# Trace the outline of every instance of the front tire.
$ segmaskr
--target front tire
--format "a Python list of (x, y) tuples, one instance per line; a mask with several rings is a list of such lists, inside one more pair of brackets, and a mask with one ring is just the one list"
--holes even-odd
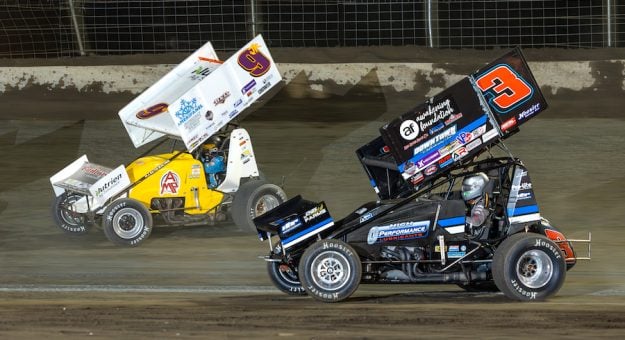
[(106, 237), (112, 242), (118, 245), (125, 246), (137, 246), (146, 239), (148, 238), (151, 233), (153, 224), (152, 216), (146, 207), (141, 203), (135, 200), (127, 198), (122, 198), (111, 203), (105, 210), (103, 216), (103, 227)]
[(566, 274), (566, 266), (564, 257), (559, 247), (543, 235), (532, 233), (518, 233), (503, 241), (495, 251), (492, 268), (495, 284), (508, 298), (521, 301), (528, 301), (543, 300), (555, 294), (563, 285)]
[(341, 241), (332, 239), (321, 240), (311, 245), (303, 254), (299, 266), (299, 277), (306, 292), (315, 299), (324, 302), (338, 302), (346, 299), (354, 293), (360, 283), (362, 274), (361, 263), (359, 256), (351, 246)]
[(54, 198), (52, 206), (52, 214), (55, 225), (68, 235), (83, 235), (87, 234), (91, 226), (88, 222), (86, 216), (77, 212), (73, 208), (73, 204), (84, 197), (83, 195), (76, 193), (70, 193), (66, 192)]
[(253, 222), (253, 219), (267, 212), (285, 202), (287, 198), (285, 193), (281, 188), (276, 185), (268, 183), (263, 180), (250, 180), (239, 187), (239, 189), (235, 195), (232, 204), (231, 214), (233, 221), (240, 229), (253, 231), (256, 234), (256, 227)]
[(302, 286), (298, 276), (297, 270), (285, 263), (281, 262), (267, 262), (267, 268), (270, 279), (274, 285), (276, 287), (281, 291), (287, 294), (297, 296), (306, 295), (306, 292)]

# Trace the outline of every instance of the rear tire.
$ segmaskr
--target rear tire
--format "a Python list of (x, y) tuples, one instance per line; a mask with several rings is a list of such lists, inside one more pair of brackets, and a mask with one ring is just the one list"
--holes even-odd
[(285, 193), (281, 188), (276, 185), (268, 183), (263, 180), (251, 180), (241, 185), (236, 193), (232, 203), (231, 216), (235, 224), (243, 230), (249, 230), (255, 233), (257, 232), (256, 227), (253, 222), (253, 219), (267, 212), (285, 202), (287, 198)]
[(494, 255), (492, 269), (493, 277), (496, 285), (508, 298), (521, 301), (528, 301), (543, 300), (555, 294), (563, 285), (566, 274), (566, 266), (564, 256), (558, 246), (543, 235), (532, 233), (517, 233), (502, 242), (496, 250)]
[(107, 238), (112, 242), (118, 245), (125, 246), (137, 246), (150, 236), (153, 224), (152, 216), (146, 207), (141, 203), (133, 199), (124, 198), (113, 201), (105, 210), (102, 218), (104, 232)]
[(302, 284), (307, 293), (315, 299), (324, 302), (338, 302), (346, 299), (353, 294), (360, 284), (362, 272), (360, 257), (351, 246), (341, 241), (332, 239), (318, 241), (312, 244), (303, 254), (299, 265), (299, 277)]
[(67, 234), (72, 235), (84, 235), (88, 233), (91, 226), (85, 215), (73, 211), (72, 204), (84, 197), (83, 195), (76, 193), (70, 193), (66, 192), (54, 198), (52, 206), (52, 213), (53, 219), (57, 227)]
[(287, 294), (296, 296), (307, 295), (298, 277), (297, 270), (282, 262), (268, 262), (267, 265), (268, 274), (273, 284), (281, 291)]

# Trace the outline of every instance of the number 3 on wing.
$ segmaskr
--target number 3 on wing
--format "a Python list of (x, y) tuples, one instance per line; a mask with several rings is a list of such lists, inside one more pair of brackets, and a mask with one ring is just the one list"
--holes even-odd
[(485, 96), (489, 98), (489, 102), (494, 109), (500, 113), (505, 113), (511, 110), (531, 97), (533, 92), (532, 88), (507, 65), (502, 64), (495, 67), (484, 74), (477, 79), (476, 83)]

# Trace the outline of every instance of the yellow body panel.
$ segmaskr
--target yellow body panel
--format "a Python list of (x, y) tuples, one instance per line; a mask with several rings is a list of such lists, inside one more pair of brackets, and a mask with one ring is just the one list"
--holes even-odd
[[(205, 174), (201, 162), (188, 153), (183, 153), (161, 169), (133, 188), (130, 192), (129, 197), (138, 200), (150, 208), (153, 198), (172, 198), (176, 197), (185, 198), (185, 213), (192, 214), (204, 214), (221, 203), (224, 195), (208, 188)], [(148, 156), (140, 158), (128, 165), (126, 169), (132, 183), (138, 180), (175, 155), (173, 153)]]

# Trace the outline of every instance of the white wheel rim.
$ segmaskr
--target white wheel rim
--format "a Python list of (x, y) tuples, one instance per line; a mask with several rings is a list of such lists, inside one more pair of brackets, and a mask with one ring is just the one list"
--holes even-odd
[(130, 208), (124, 208), (115, 214), (113, 221), (113, 228), (115, 233), (120, 237), (124, 239), (132, 239), (136, 237), (141, 233), (144, 228), (144, 221), (143, 217), (140, 212), (134, 209)]
[(529, 250), (522, 254), (517, 263), (517, 273), (520, 280), (527, 288), (537, 289), (543, 287), (550, 281), (553, 275), (553, 262), (547, 253), (541, 250), (533, 249), (534, 250)]
[(351, 273), (351, 269), (347, 258), (342, 254), (335, 251), (328, 251), (320, 254), (312, 261), (311, 272), (315, 285), (327, 291), (335, 291), (344, 287), (347, 283)]

